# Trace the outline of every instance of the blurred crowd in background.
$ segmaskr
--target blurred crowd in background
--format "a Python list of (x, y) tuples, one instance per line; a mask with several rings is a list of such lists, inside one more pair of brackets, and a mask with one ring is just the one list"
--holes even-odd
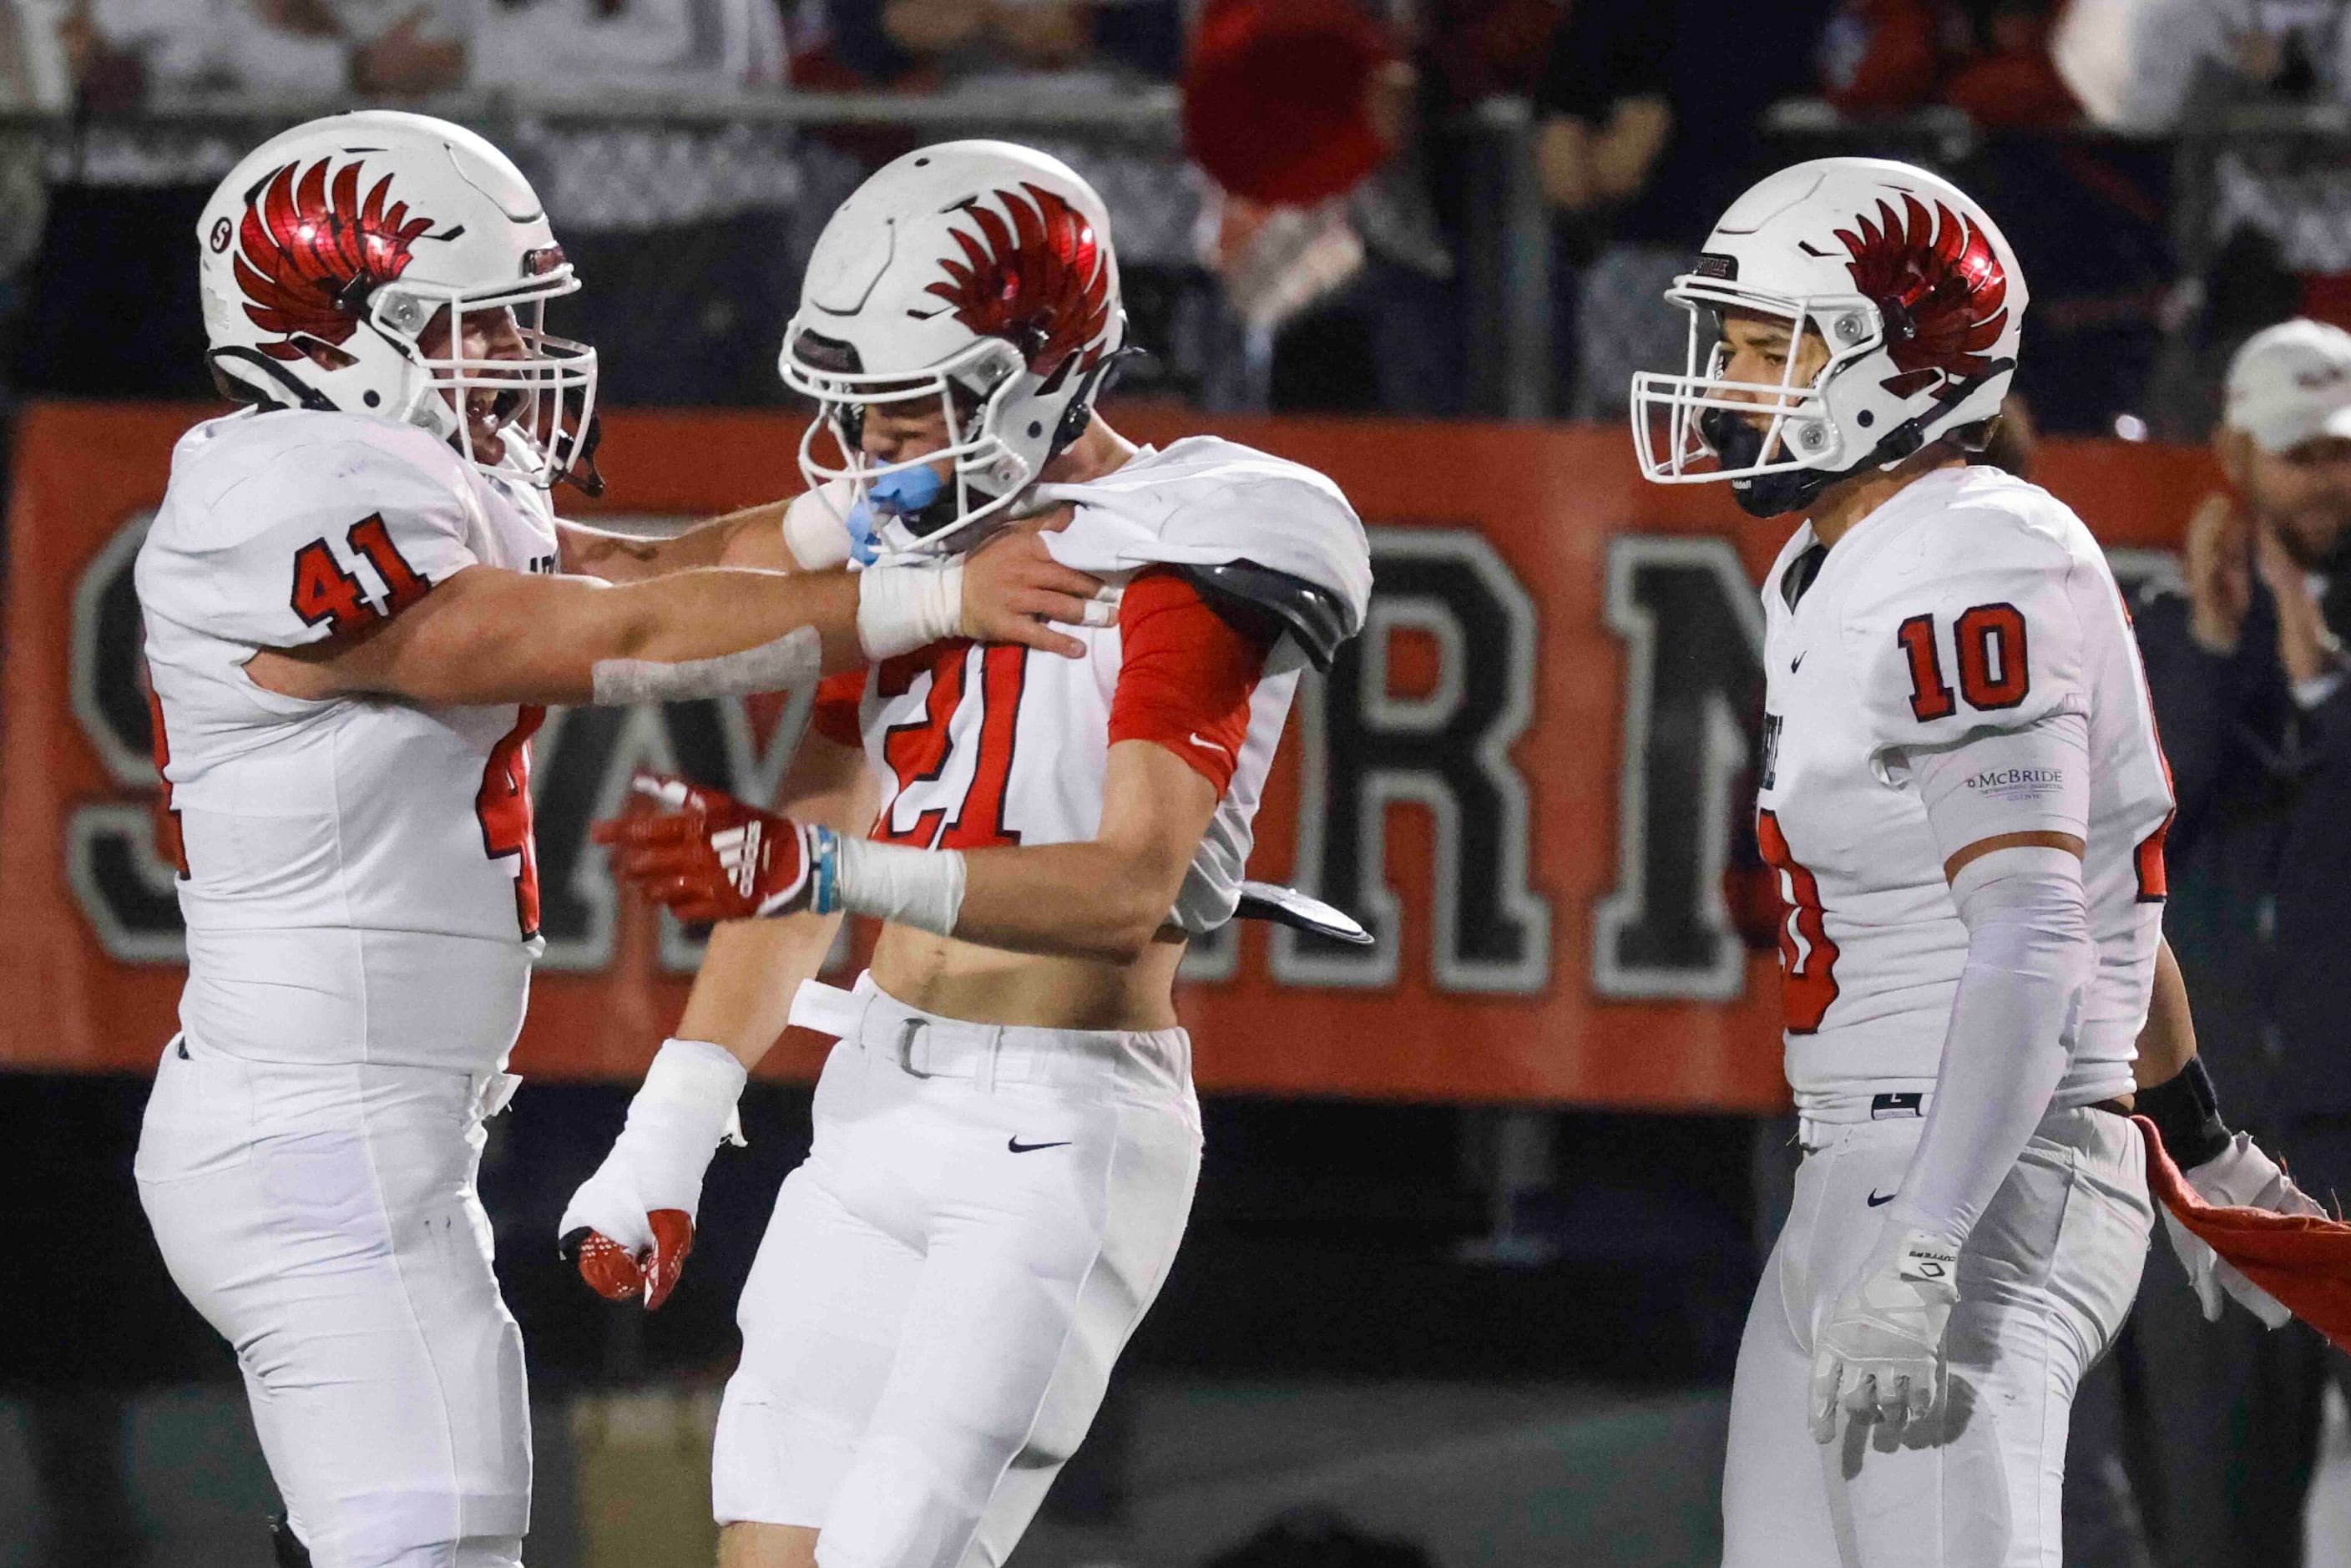
[(2251, 330), (2295, 313), (2351, 319), (2351, 185), (2342, 156), (2351, 48), (2342, 0), (0, 0), (0, 298), (5, 382), (15, 394), (201, 395), (196, 308), (183, 237), (204, 192), (245, 144), (319, 104), (370, 99), (434, 104), (507, 141), (539, 186), (589, 287), (568, 326), (600, 345), (614, 401), (722, 405), (778, 401), (771, 355), (816, 222), (876, 162), (920, 141), (969, 129), (1019, 129), (1076, 163), (1109, 197), (1149, 365), (1130, 386), (1214, 408), (1615, 417), (1631, 371), (1679, 359), (1681, 322), (1656, 297), (1724, 204), (1764, 165), (1815, 152), (1876, 151), (1940, 165), (2000, 214), (2034, 282), (2033, 346), (2020, 385), (2049, 431), (2197, 438), (2211, 424), (2218, 367)]

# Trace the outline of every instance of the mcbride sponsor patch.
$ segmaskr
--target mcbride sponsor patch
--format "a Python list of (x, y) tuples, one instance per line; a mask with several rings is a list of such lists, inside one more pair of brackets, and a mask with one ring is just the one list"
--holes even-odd
[(1989, 769), (1970, 776), (1963, 781), (1966, 789), (1979, 798), (2011, 802), (2036, 800), (2063, 789), (2066, 774), (2062, 768), (2036, 767), (2013, 767)]

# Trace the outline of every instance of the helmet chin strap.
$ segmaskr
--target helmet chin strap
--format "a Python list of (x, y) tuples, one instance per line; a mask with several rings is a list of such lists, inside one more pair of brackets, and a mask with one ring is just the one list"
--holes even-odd
[[(298, 408), (316, 412), (337, 412), (337, 406), (317, 389), (308, 385), (275, 361), (250, 347), (232, 346), (210, 350), (205, 359), (220, 376), (250, 392), (263, 408), (274, 409)], [(230, 368), (230, 363), (259, 371), (286, 393), (288, 401), (283, 401), (247, 377)]]
[[(1807, 506), (1829, 486), (1873, 468), (1884, 468), (1905, 460), (1925, 447), (1927, 429), (1961, 405), (1987, 382), (2015, 369), (2013, 357), (1991, 361), (1983, 370), (1956, 384), (1933, 404), (1891, 430), (1859, 461), (1840, 470), (1789, 469), (1730, 481), (1735, 501), (1751, 516), (1767, 520)], [(1721, 457), (1732, 466), (1748, 466), (1760, 459), (1765, 434), (1727, 410), (1711, 410), (1700, 418), (1700, 433)]]

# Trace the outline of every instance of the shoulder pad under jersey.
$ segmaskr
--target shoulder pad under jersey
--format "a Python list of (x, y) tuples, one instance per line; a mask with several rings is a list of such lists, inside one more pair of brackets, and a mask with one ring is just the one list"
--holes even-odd
[(1039, 486), (1038, 499), (1075, 505), (1071, 525), (1045, 538), (1056, 559), (1079, 570), (1114, 574), (1157, 564), (1180, 568), (1212, 598), (1257, 606), (1277, 617), (1318, 664), (1362, 627), (1372, 585), (1368, 542), (1362, 524), (1334, 482), (1310, 468), (1217, 438), (1198, 436), (1144, 455), (1114, 473), (1086, 484)]
[(1244, 607), (1243, 617), (1260, 625), (1270, 617), (1275, 631), (1290, 633), (1316, 669), (1327, 671), (1339, 647), (1354, 633), (1345, 604), (1334, 594), (1304, 579), (1247, 560), (1238, 559), (1221, 563), (1184, 565), (1176, 568), (1211, 606), (1233, 620), (1229, 609)]

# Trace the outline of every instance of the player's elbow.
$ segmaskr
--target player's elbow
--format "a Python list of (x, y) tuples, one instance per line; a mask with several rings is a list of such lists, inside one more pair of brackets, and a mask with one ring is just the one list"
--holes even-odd
[(1167, 925), (1186, 868), (1186, 862), (1167, 863), (1165, 855), (1144, 854), (1122, 856), (1114, 875), (1104, 879), (1108, 904), (1076, 935), (1092, 948), (1089, 955), (1121, 966), (1136, 962), (1149, 951), (1163, 928)]

